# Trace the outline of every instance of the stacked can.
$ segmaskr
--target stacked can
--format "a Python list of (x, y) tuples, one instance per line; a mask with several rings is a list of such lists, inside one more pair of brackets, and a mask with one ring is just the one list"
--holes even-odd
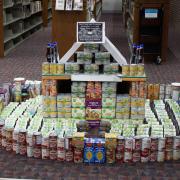
[(33, 134), (33, 157), (36, 158), (40, 159), (42, 155), (41, 144), (42, 146), (42, 134), (39, 132), (37, 132)]
[(141, 138), (137, 136), (136, 136), (133, 141), (133, 150), (132, 161), (136, 163), (136, 162), (140, 162), (141, 160), (141, 152), (142, 142), (142, 138)]
[(13, 142), (13, 130), (15, 129), (8, 128), (5, 130), (6, 134), (6, 151), (10, 151), (10, 152), (14, 149), (12, 148)]
[(77, 156), (74, 158), (74, 150), (72, 142), (72, 137), (70, 136), (66, 136), (65, 139), (65, 149), (66, 153), (65, 156), (66, 154), (65, 158), (66, 162), (73, 162), (74, 160), (74, 163), (77, 159), (78, 162), (81, 161), (81, 156), (79, 156), (79, 160)]
[(165, 159), (166, 161), (174, 159), (173, 158), (173, 139), (174, 141), (173, 136), (166, 136), (165, 139)]
[(50, 67), (48, 66), (50, 66), (48, 62), (44, 62), (43, 64), (42, 62), (42, 75), (49, 75), (50, 73)]
[(54, 131), (50, 133), (49, 136), (49, 158), (52, 160), (57, 160), (57, 135)]
[(27, 132), (26, 135), (27, 151), (27, 157), (33, 157), (33, 133)]
[(148, 162), (149, 161), (149, 157), (151, 144), (151, 139), (148, 137), (144, 138), (142, 138), (142, 142), (141, 153), (141, 162)]
[(14, 129), (13, 134), (13, 151), (15, 154), (19, 154), (20, 149), (18, 148), (20, 148), (19, 145), (19, 137), (18, 139), (19, 134), (19, 130)]
[(105, 138), (106, 154), (106, 163), (111, 164), (115, 163), (116, 159), (116, 153), (115, 155), (116, 151), (117, 143), (117, 138), (116, 134), (107, 133), (105, 134)]
[(125, 146), (124, 161), (125, 163), (129, 163), (132, 162), (133, 158), (133, 143), (134, 139), (130, 137), (128, 138), (126, 138), (125, 141)]
[(57, 96), (57, 81), (55, 80), (43, 80), (42, 85), (42, 95), (47, 96), (55, 96), (53, 97)]
[(57, 160), (60, 161), (64, 162), (66, 159), (65, 143), (65, 141), (64, 137), (58, 136), (57, 143)]
[(42, 147), (41, 145), (42, 149), (42, 159), (49, 159), (49, 137), (47, 136), (42, 136)]
[(26, 130), (20, 129), (18, 135), (19, 149), (20, 156), (21, 155), (26, 155), (27, 154), (27, 150), (26, 137)]
[(123, 163), (124, 162), (124, 158), (125, 146), (125, 138), (122, 136), (118, 136), (117, 140), (116, 155), (116, 163)]
[(164, 162), (165, 158), (165, 146), (166, 142), (165, 138), (160, 137), (158, 140), (158, 145), (157, 160), (159, 162)]
[(156, 137), (152, 137), (151, 140), (150, 155), (149, 161), (152, 162), (156, 162), (157, 160), (158, 145), (158, 138)]
[(126, 95), (118, 95), (116, 101), (116, 118), (123, 119), (129, 119), (130, 107), (130, 98), (128, 94)]
[(179, 160), (180, 158), (180, 136), (176, 136), (174, 137), (173, 148), (173, 160)]

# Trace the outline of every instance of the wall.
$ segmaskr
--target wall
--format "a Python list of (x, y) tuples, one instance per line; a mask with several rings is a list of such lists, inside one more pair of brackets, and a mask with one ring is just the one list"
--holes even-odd
[(115, 13), (121, 13), (122, 11), (122, 0), (102, 0), (103, 2), (103, 12), (105, 12), (109, 13), (107, 12), (112, 13), (112, 12)]

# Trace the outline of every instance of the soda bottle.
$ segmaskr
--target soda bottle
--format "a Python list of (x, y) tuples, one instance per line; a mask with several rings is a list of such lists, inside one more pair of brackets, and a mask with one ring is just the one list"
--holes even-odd
[(136, 52), (137, 47), (136, 44), (133, 44), (132, 47), (132, 53), (131, 60), (131, 64), (135, 64)]
[(47, 60), (48, 63), (52, 63), (52, 54), (51, 47), (51, 43), (48, 43), (47, 46), (46, 56)]
[(53, 43), (54, 47), (54, 50), (56, 62), (57, 64), (59, 61), (59, 57), (58, 48), (57, 44), (58, 46), (57, 42), (55, 42)]
[(145, 45), (141, 44), (139, 50), (139, 62), (137, 63), (143, 63), (144, 55), (144, 46)]

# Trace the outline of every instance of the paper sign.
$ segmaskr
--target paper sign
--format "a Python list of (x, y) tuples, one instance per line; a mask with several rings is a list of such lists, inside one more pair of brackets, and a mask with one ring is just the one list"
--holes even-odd
[(55, 9), (58, 10), (64, 10), (65, 4), (65, 0), (56, 0), (56, 5)]
[(158, 9), (145, 9), (145, 18), (158, 18)]
[(66, 10), (72, 10), (73, 2), (72, 0), (66, 0)]
[(73, 10), (78, 10), (82, 11), (83, 9), (83, 0), (74, 0), (74, 6)]
[(77, 25), (77, 42), (84, 43), (99, 43), (97, 44), (101, 43), (104, 43), (105, 41), (105, 23), (103, 22), (78, 22)]

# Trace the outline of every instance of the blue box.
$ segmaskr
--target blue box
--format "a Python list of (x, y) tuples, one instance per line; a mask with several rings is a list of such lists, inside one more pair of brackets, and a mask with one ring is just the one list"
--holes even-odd
[(101, 164), (105, 163), (106, 156), (105, 149), (104, 147), (100, 148), (95, 148), (94, 151), (94, 159), (95, 163), (100, 163)]
[(84, 162), (87, 163), (94, 163), (94, 148), (92, 147), (85, 147), (84, 150)]

